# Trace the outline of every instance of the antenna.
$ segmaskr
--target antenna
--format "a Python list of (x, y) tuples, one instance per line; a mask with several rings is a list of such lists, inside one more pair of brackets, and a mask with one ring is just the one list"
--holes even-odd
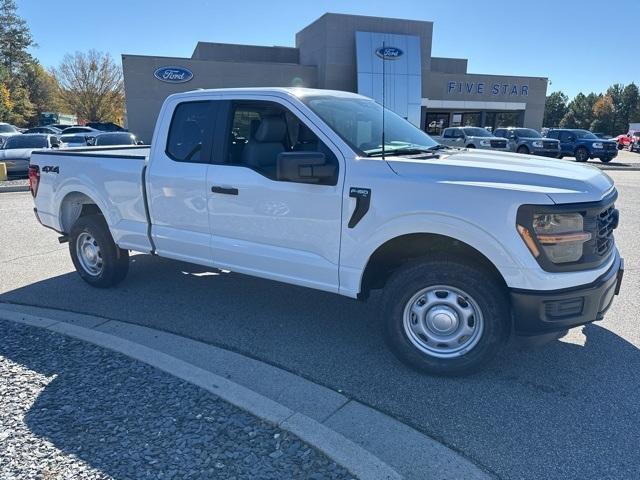
[(382, 133), (381, 131), (382, 142), (381, 149), (382, 159), (385, 160), (385, 107), (386, 77), (386, 73), (385, 69), (386, 61), (386, 51), (385, 41), (383, 38), (382, 47), (382, 54), (381, 56), (383, 64), (382, 69)]

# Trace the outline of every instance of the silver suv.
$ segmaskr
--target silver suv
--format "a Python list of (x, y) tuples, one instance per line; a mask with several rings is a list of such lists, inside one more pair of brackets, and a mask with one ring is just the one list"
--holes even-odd
[(453, 147), (489, 149), (509, 151), (507, 141), (503, 138), (498, 138), (485, 129), (478, 127), (450, 127), (444, 129), (441, 136), (433, 137), (435, 140), (444, 145)]
[(507, 139), (509, 148), (511, 151), (523, 154), (539, 155), (548, 157), (559, 158), (561, 154), (560, 141), (545, 137), (535, 130), (528, 128), (507, 127), (509, 128), (497, 128), (494, 132), (496, 136)]

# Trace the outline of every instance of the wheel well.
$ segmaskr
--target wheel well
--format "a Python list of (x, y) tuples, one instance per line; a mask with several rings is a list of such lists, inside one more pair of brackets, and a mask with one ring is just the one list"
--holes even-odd
[(526, 150), (528, 152), (530, 151), (529, 147), (527, 145), (521, 144), (523, 145), (518, 146), (516, 150), (516, 151), (521, 150)]
[(417, 233), (400, 236), (388, 241), (376, 249), (369, 259), (363, 275), (361, 285), (360, 298), (367, 298), (371, 290), (383, 288), (390, 277), (398, 268), (412, 259), (432, 255), (444, 254), (462, 259), (466, 262), (475, 264), (490, 273), (502, 284), (506, 286), (504, 279), (500, 273), (490, 260), (476, 249), (465, 243), (450, 237), (437, 234)]
[(91, 198), (84, 194), (79, 192), (73, 192), (66, 195), (61, 204), (60, 215), (60, 223), (63, 233), (69, 233), (72, 227), (78, 219), (83, 216), (96, 214), (103, 215), (103, 214), (95, 202)]
[(474, 144), (472, 143), (471, 143), (467, 145), (466, 148), (476, 148)]

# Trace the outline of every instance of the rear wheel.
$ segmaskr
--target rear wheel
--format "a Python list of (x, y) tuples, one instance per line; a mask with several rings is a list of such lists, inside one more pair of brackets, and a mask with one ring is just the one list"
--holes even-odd
[(580, 148), (577, 148), (574, 155), (577, 162), (584, 162), (588, 161), (589, 157), (589, 153), (587, 149), (583, 147), (578, 147)]
[(121, 282), (127, 276), (129, 265), (129, 256), (128, 251), (117, 247), (111, 235), (106, 222), (101, 215), (87, 215), (79, 218), (71, 229), (69, 241), (69, 248), (71, 257), (78, 274), (90, 285), (101, 288), (111, 287)]
[(518, 147), (516, 151), (517, 153), (522, 154), (529, 154), (529, 148), (523, 145), (519, 147)]
[(510, 311), (504, 288), (491, 274), (480, 267), (454, 260), (424, 259), (399, 269), (388, 282), (383, 295), (383, 310), (387, 343), (398, 358), (412, 367), (427, 373), (441, 375), (464, 375), (480, 369), (497, 353), (507, 337), (509, 329)]
[(603, 157), (605, 158), (600, 158), (600, 161), (603, 163), (608, 163), (614, 158), (612, 157)]
[(476, 145), (470, 144), (465, 148), (472, 149), (477, 148), (474, 146)]

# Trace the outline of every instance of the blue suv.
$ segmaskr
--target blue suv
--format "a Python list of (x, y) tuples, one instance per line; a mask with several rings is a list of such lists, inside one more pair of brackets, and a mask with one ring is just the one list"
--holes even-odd
[(618, 152), (617, 143), (614, 141), (601, 139), (591, 132), (586, 130), (578, 129), (552, 129), (547, 132), (547, 137), (556, 139), (560, 141), (561, 154), (560, 159), (564, 156), (574, 156), (577, 162), (585, 162), (590, 159), (597, 158), (603, 163), (607, 163), (617, 156)]

